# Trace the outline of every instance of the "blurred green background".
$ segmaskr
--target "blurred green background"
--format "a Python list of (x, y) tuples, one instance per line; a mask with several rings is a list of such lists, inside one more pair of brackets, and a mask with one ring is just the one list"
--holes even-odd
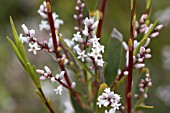
[[(18, 33), (22, 32), (21, 24), (25, 23), (29, 28), (38, 29), (38, 25), (41, 19), (39, 15), (37, 14), (37, 10), (42, 2), (42, 0), (0, 0), (0, 113), (47, 113), (46, 109), (35, 93), (34, 91), (35, 87), (34, 86), (18, 61), (7, 41), (6, 36), (12, 37), (12, 35), (9, 23), (9, 16), (12, 16), (18, 31)], [(155, 108), (145, 112), (148, 113), (168, 113), (170, 110), (170, 46), (170, 0), (153, 0), (152, 11), (151, 17), (153, 21), (156, 17), (160, 17), (160, 21), (165, 25), (164, 29), (161, 31), (160, 35), (157, 39), (153, 39), (150, 46), (152, 49), (152, 59), (147, 62), (147, 66), (151, 68), (151, 76), (153, 84), (149, 92), (149, 97), (146, 101), (147, 105), (153, 105)], [(103, 44), (107, 44), (107, 40), (110, 36), (113, 26), (123, 33), (125, 40), (127, 40), (129, 36), (129, 27), (130, 13), (129, 0), (107, 0), (107, 6), (105, 14), (104, 28), (102, 34), (102, 40)], [(53, 10), (59, 14), (60, 18), (64, 20), (64, 25), (62, 26), (60, 31), (63, 33), (64, 37), (72, 38), (74, 32), (73, 28), (76, 24), (73, 18), (73, 14), (75, 13), (74, 7), (76, 3), (75, 0), (52, 0), (53, 6)], [(51, 58), (47, 55), (41, 52), (36, 56), (29, 54), (30, 61), (38, 67), (41, 67), (45, 65), (49, 65), (53, 66)], [(145, 7), (145, 0), (137, 0), (137, 17), (139, 18), (144, 11)], [(59, 96), (55, 96), (49, 93), (50, 98), (54, 98), (55, 102), (59, 103), (56, 98), (59, 98)], [(55, 104), (56, 108), (59, 112), (59, 105)], [(43, 36), (38, 33), (41, 33), (37, 31), (37, 36)], [(100, 7), (101, 0), (99, 0), (99, 5)], [(87, 11), (84, 12), (87, 14)]]

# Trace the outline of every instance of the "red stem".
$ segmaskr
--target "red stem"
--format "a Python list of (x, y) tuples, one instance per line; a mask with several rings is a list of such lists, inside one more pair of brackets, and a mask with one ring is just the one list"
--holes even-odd
[[(104, 16), (104, 14), (106, 3), (107, 0), (103, 0), (101, 10), (101, 14), (102, 14), (99, 20), (98, 29), (97, 30), (97, 34), (96, 34), (99, 39), (101, 36), (102, 28), (102, 27)], [(100, 41), (101, 40), (99, 40), (99, 41)]]
[(126, 83), (126, 99), (127, 113), (131, 113), (132, 105), (132, 101), (131, 103), (132, 99), (131, 101), (132, 95), (132, 86), (133, 70), (133, 51), (134, 47), (133, 49), (134, 36), (134, 32), (133, 19), (135, 15), (136, 11), (136, 0), (134, 0), (133, 3), (133, 8), (131, 10), (131, 19), (130, 32), (129, 47), (129, 59), (128, 72), (129, 72)]

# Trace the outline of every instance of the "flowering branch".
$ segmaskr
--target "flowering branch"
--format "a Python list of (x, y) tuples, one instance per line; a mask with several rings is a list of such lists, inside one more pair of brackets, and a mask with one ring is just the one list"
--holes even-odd
[[(50, 0), (46, 0), (47, 4), (48, 17), (51, 30), (53, 42), (55, 52), (56, 50), (57, 52), (58, 44), (57, 46), (56, 34), (55, 30), (53, 17), (52, 14), (52, 9), (50, 4)], [(71, 87), (71, 83), (68, 77), (67, 73), (63, 64), (60, 60), (59, 63), (58, 63), (62, 71), (65, 71), (64, 77), (69, 87)], [(74, 91), (71, 93), (75, 96), (74, 97), (79, 104), (79, 105), (84, 106), (80, 100), (76, 92)], [(56, 57), (57, 59), (60, 58), (60, 55), (56, 53)]]

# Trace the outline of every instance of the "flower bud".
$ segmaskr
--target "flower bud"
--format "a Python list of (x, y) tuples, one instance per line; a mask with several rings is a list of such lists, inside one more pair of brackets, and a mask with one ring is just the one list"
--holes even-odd
[(29, 31), (25, 24), (22, 24), (22, 27), (25, 34), (29, 34)]

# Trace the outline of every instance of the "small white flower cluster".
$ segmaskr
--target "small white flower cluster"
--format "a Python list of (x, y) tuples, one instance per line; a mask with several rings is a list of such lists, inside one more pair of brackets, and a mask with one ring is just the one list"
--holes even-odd
[[(40, 80), (50, 79), (52, 83), (54, 83), (58, 81), (62, 81), (62, 80), (64, 76), (64, 72), (65, 73), (63, 70), (60, 74), (56, 74), (56, 75), (57, 76), (53, 77), (50, 69), (46, 66), (44, 67), (45, 71), (44, 73), (44, 70), (37, 69), (36, 72), (42, 75), (40, 78)], [(63, 90), (63, 86), (61, 84), (55, 89), (54, 90), (56, 93), (57, 94), (61, 95)]]
[[(140, 48), (140, 52), (136, 55), (138, 56), (133, 56), (134, 65), (134, 69), (135, 68), (139, 69), (145, 67), (144, 61), (145, 57), (146, 59), (151, 58), (150, 51), (151, 51), (150, 48), (146, 49), (145, 48), (149, 45), (151, 38), (154, 38), (158, 36), (159, 35), (159, 31), (162, 29), (163, 25), (158, 25), (158, 27), (157, 25), (153, 31), (152, 31), (150, 35), (147, 39), (144, 45)], [(140, 22), (136, 21), (136, 30), (134, 35), (136, 39), (138, 35), (139, 34), (144, 33), (144, 34), (148, 33), (148, 32), (152, 26), (154, 24), (150, 24), (148, 27), (145, 23), (146, 19), (147, 21), (148, 15), (144, 14), (143, 14), (140, 19)], [(122, 45), (126, 52), (126, 67), (128, 67), (129, 63), (129, 48), (126, 42), (124, 41), (123, 40), (123, 36), (118, 30), (114, 28), (111, 35), (112, 37), (118, 39), (122, 44)], [(133, 47), (134, 51), (138, 46), (140, 42), (138, 42), (135, 38)]]
[[(61, 73), (60, 74), (56, 74), (56, 76), (52, 76), (52, 73), (50, 69), (46, 66), (45, 65), (44, 70), (37, 69), (36, 72), (39, 74), (41, 74), (40, 80), (43, 80), (50, 79), (50, 80), (52, 83), (59, 82), (60, 84), (58, 87), (53, 90), (57, 93), (55, 94), (57, 94), (61, 95), (63, 90), (63, 86), (65, 86), (67, 88), (69, 87), (65, 85), (67, 84), (64, 83), (64, 77), (65, 71), (61, 71)], [(73, 89), (76, 87), (76, 83), (74, 82), (73, 81), (70, 88)]]
[(76, 20), (78, 25), (73, 28), (77, 31), (83, 32), (82, 31), (82, 27), (83, 21), (82, 23), (83, 17), (83, 10), (85, 6), (85, 3), (82, 3), (81, 0), (77, 0), (77, 5), (75, 7), (76, 12), (77, 10), (77, 14), (73, 14), (75, 15), (73, 16), (75, 20)]
[(152, 86), (151, 77), (150, 79), (150, 75), (151, 74), (147, 73), (145, 74), (145, 78), (141, 79), (140, 84), (139, 82), (139, 86), (140, 90), (139, 88), (140, 93), (138, 94), (133, 95), (135, 96), (135, 98), (139, 99), (139, 97), (142, 97), (146, 99), (148, 96), (145, 90), (146, 90), (147, 87), (147, 89)]
[(109, 111), (105, 110), (105, 113), (115, 113), (116, 110), (119, 110), (119, 108), (121, 105), (121, 103), (119, 103), (121, 98), (118, 94), (115, 94), (112, 90), (111, 92), (110, 88), (105, 88), (104, 93), (101, 93), (103, 94), (99, 96), (98, 99), (97, 105), (101, 108), (102, 106), (107, 107), (111, 107), (111, 109)]
[[(77, 58), (82, 60), (82, 62), (95, 61), (95, 63), (99, 66), (103, 66), (104, 62), (102, 56), (101, 52), (102, 53), (104, 53), (104, 46), (99, 43), (100, 38), (96, 38), (98, 37), (94, 34), (94, 30), (97, 28), (98, 24), (98, 21), (95, 21), (94, 23), (94, 18), (85, 18), (84, 22), (85, 28), (83, 31), (83, 34), (82, 34), (78, 31), (74, 36), (72, 40), (76, 42), (80, 43), (80, 48), (79, 45), (74, 46), (73, 48), (77, 53), (79, 56)], [(89, 53), (86, 53), (86, 49), (89, 47), (91, 47)], [(85, 40), (83, 37), (84, 34)], [(84, 43), (84, 47), (83, 45)]]
[[(50, 26), (48, 22), (48, 15), (46, 4), (47, 6), (46, 1), (44, 1), (42, 5), (41, 3), (39, 10), (38, 8), (38, 12), (40, 15), (44, 20), (41, 21), (41, 25), (40, 23), (39, 26), (40, 30), (44, 30), (42, 29), (46, 30), (50, 30)], [(55, 13), (52, 14), (53, 17), (55, 29), (58, 30), (61, 24), (62, 25), (64, 23), (63, 20), (58, 19), (59, 16)]]
[(33, 52), (34, 54), (38, 53), (36, 51), (42, 50), (41, 49), (38, 44), (37, 39), (35, 37), (35, 30), (31, 29), (30, 31), (24, 23), (22, 26), (24, 33), (25, 36), (24, 37), (22, 33), (21, 35), (20, 33), (19, 38), (22, 42), (23, 43), (29, 43), (29, 47), (31, 47), (27, 50), (30, 52)]

